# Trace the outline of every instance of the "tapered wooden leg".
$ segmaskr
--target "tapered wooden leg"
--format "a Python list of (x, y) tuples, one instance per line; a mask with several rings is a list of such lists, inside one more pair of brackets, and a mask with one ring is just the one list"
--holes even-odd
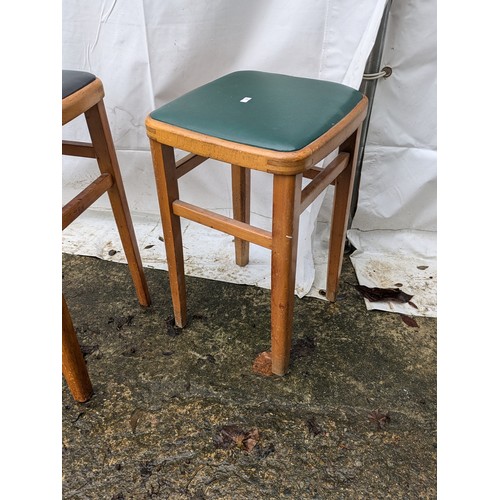
[(179, 327), (184, 327), (187, 322), (186, 293), (182, 239), (180, 217), (174, 214), (171, 203), (179, 199), (179, 194), (174, 152), (173, 148), (161, 144), (150, 139), (151, 150), (155, 176), (166, 250), (170, 285), (175, 320), (175, 324)]
[(71, 393), (76, 401), (83, 402), (89, 400), (92, 395), (93, 391), (85, 362), (81, 351), (71, 318), (64, 296), (62, 298), (62, 371)]
[(290, 354), (293, 318), (298, 232), (300, 210), (302, 173), (296, 176), (274, 175), (273, 193), (272, 251), (271, 274), (271, 342), (272, 372), (277, 375), (284, 375), (288, 369)]
[(101, 173), (110, 173), (114, 180), (113, 186), (108, 191), (110, 202), (136, 291), (140, 304), (147, 307), (150, 303), (150, 297), (133, 226), (115, 150), (103, 101), (101, 101), (96, 105), (89, 109), (85, 114), (90, 135), (96, 154), (97, 160)]
[(328, 300), (334, 302), (336, 299), (343, 260), (343, 256), (352, 194), (355, 170), (357, 160), (360, 136), (360, 127), (355, 133), (340, 146), (339, 152), (346, 152), (350, 154), (349, 164), (337, 178), (335, 182), (335, 187), (333, 209), (330, 232), (329, 251), (327, 271), (327, 283), (326, 296)]
[[(250, 169), (233, 165), (231, 166), (232, 184), (233, 210), (233, 219), (250, 224), (250, 184), (251, 182)], [(235, 237), (235, 260), (237, 265), (242, 266), (246, 266), (249, 261), (249, 242)]]

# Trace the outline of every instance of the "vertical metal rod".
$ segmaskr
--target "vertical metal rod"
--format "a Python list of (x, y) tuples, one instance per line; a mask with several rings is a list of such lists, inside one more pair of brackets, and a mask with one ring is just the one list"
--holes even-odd
[[(367, 116), (362, 126), (360, 142), (359, 152), (354, 181), (352, 199), (348, 224), (348, 229), (351, 227), (357, 206), (359, 194), (359, 186), (366, 141), (374, 98), (378, 80), (363, 80), (360, 86), (359, 90), (368, 97), (369, 102), (368, 105)], [(364, 72), (365, 74), (376, 73), (380, 71), (380, 67), (382, 60), (384, 44), (387, 28), (388, 19), (390, 10), (392, 4), (392, 0), (388, 0), (385, 6), (378, 32), (375, 42), (369, 57), (368, 57)]]

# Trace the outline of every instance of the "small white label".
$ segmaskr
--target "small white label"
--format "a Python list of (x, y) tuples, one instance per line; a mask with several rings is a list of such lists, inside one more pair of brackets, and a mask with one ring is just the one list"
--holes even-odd
[(246, 103), (252, 99), (251, 97), (244, 97), (244, 98), (240, 100), (240, 102), (245, 103)]

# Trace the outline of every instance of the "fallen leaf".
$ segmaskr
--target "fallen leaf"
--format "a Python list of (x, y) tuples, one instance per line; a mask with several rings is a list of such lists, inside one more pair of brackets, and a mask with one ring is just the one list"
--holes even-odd
[(155, 246), (152, 244), (145, 246), (144, 249), (149, 249)]
[(388, 423), (390, 422), (390, 418), (389, 413), (383, 413), (378, 410), (378, 409), (373, 411), (368, 414), (368, 418), (372, 421), (377, 425), (377, 429), (380, 430)]
[(108, 253), (109, 256), (114, 256), (117, 252), (117, 251), (112, 249), (112, 251), (111, 249)]
[(257, 356), (254, 361), (252, 367), (252, 371), (260, 375), (267, 376), (272, 376), (272, 360), (270, 351), (264, 351)]
[[(115, 317), (114, 320), (116, 327), (117, 330), (121, 330), (124, 326), (130, 326), (134, 317), (134, 315), (129, 315), (127, 316)], [(110, 323), (110, 321), (107, 322)]]
[(402, 319), (405, 324), (411, 327), (419, 328), (419, 326), (415, 319), (412, 317), (404, 314), (400, 314), (401, 319)]
[(99, 349), (99, 345), (81, 345), (80, 347), (83, 357), (85, 358), (89, 355), (93, 353)]
[(245, 436), (245, 432), (240, 428), (234, 425), (228, 425), (223, 427), (219, 430), (218, 434), (215, 439), (217, 446), (223, 448), (229, 448), (233, 446), (241, 447)]
[(139, 419), (143, 416), (143, 412), (140, 408), (136, 408), (133, 412), (130, 417), (130, 424), (132, 432), (135, 434)]
[(401, 283), (395, 283), (394, 286), (397, 287), (401, 287), (404, 285)]
[(417, 266), (417, 269), (422, 270), (424, 270), (428, 268), (430, 266), (424, 265), (419, 265), (421, 266)]
[(242, 443), (245, 450), (251, 452), (256, 445), (259, 439), (259, 431), (256, 429), (251, 429), (246, 435), (246, 436)]
[(244, 430), (238, 426), (234, 425), (227, 425), (220, 428), (214, 440), (215, 447), (224, 448), (236, 447), (249, 452), (253, 450), (260, 438), (258, 429), (253, 428), (249, 431)]
[(322, 433), (323, 433), (323, 429), (317, 424), (316, 420), (317, 419), (313, 416), (307, 420), (306, 423), (310, 434), (316, 436)]
[(409, 302), (413, 295), (407, 294), (398, 288), (387, 288), (369, 287), (362, 285), (353, 285), (361, 294), (365, 298), (371, 302), (382, 301), (387, 300), (391, 300), (396, 302), (405, 303)]
[(161, 236), (159, 236), (158, 239), (163, 242), (164, 242), (164, 238)]

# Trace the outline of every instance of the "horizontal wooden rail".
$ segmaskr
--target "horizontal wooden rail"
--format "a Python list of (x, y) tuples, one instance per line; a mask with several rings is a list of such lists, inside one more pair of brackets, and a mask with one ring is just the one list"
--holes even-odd
[(189, 172), (208, 159), (208, 158), (201, 156), (193, 154), (188, 154), (176, 163), (176, 168), (177, 178), (181, 177)]
[(341, 153), (331, 161), (332, 162), (313, 177), (313, 179), (302, 191), (300, 212), (302, 213), (332, 181), (346, 168), (349, 160), (349, 153)]
[(271, 249), (272, 245), (272, 233), (267, 231), (233, 219), (228, 217), (223, 216), (179, 200), (175, 200), (172, 205), (174, 214), (223, 232), (266, 248)]
[(62, 154), (71, 156), (75, 156), (92, 158), (96, 158), (95, 150), (92, 144), (83, 142), (74, 141), (70, 141), (62, 140)]
[[(304, 178), (313, 179), (325, 169), (318, 167), (315, 166), (308, 169), (303, 172), (303, 176)], [(336, 180), (332, 181), (331, 185), (335, 185), (335, 181)]]
[(96, 201), (101, 196), (112, 187), (114, 182), (112, 176), (108, 173), (103, 173), (94, 181), (63, 207), (62, 214), (62, 228), (63, 230)]

